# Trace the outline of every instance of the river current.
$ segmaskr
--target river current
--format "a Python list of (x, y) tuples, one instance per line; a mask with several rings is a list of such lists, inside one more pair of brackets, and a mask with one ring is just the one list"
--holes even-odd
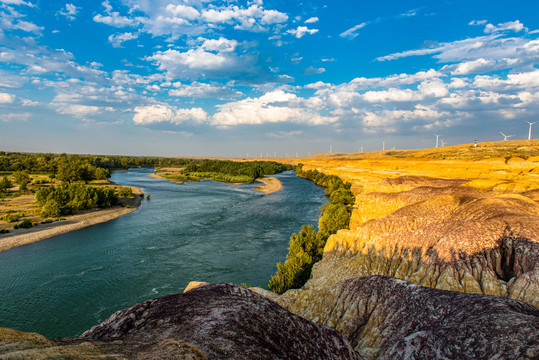
[(275, 175), (283, 184), (283, 190), (265, 196), (252, 188), (258, 184), (233, 185), (210, 181), (179, 184), (149, 177), (150, 169), (132, 169), (128, 171), (113, 173), (111, 180), (121, 184), (141, 187), (143, 192), (152, 195), (150, 200), (144, 200), (137, 211), (114, 220), (0, 253), (0, 326), (30, 332), (37, 332), (49, 338), (75, 336), (104, 320), (114, 312), (135, 303), (161, 296), (181, 292), (190, 281), (246, 283), (250, 285), (266, 287), (271, 275), (276, 272), (276, 262), (285, 262), (290, 234), (298, 231), (303, 224), (317, 224), (320, 206), (327, 202), (323, 190), (307, 180), (296, 177), (291, 171)]

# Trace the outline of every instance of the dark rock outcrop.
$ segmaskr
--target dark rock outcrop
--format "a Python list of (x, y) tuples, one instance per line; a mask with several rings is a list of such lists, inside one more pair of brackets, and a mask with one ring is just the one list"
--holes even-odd
[[(166, 342), (179, 341), (186, 342), (199, 349), (210, 359), (362, 359), (341, 334), (331, 328), (313, 323), (291, 313), (264, 297), (240, 286), (224, 283), (205, 286), (194, 289), (184, 294), (166, 296), (137, 304), (115, 313), (105, 321), (84, 333), (80, 339), (93, 342), (110, 352), (120, 353), (130, 358), (135, 358), (141, 354), (146, 354), (150, 359), (153, 349), (161, 351), (159, 358), (167, 358), (166, 349), (158, 345)], [(175, 347), (172, 345), (170, 356), (174, 355)]]
[(310, 303), (311, 313), (316, 322), (333, 327), (346, 336), (352, 345), (363, 355), (374, 359), (539, 359), (539, 310), (530, 305), (520, 301), (485, 295), (463, 293), (429, 288), (385, 276), (371, 276), (342, 281), (325, 296)]

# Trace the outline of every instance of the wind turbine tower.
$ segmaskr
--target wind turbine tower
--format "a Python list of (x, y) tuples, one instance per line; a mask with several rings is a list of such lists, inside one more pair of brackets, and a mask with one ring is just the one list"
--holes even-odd
[(332, 145), (330, 145), (330, 150), (329, 148), (330, 155), (332, 152)]
[(382, 141), (383, 149), (381, 150), (385, 151), (385, 141)]
[(444, 147), (446, 143), (441, 139), (440, 140), (440, 141), (442, 145), (442, 147)]
[(536, 123), (537, 123), (537, 121), (535, 122), (530, 122), (526, 121), (529, 125), (529, 129), (528, 140), (531, 140), (532, 125)]
[(438, 148), (439, 144), (439, 139), (440, 135), (436, 134), (435, 133), (436, 139), (436, 148)]
[(512, 137), (515, 135), (506, 135), (502, 132), (500, 130), (500, 132), (504, 137), (504, 141), (508, 141), (506, 140), (510, 137)]

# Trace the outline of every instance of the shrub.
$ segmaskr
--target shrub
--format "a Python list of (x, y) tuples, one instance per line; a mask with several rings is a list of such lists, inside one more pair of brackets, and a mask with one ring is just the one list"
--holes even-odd
[(32, 227), (33, 225), (31, 220), (27, 218), (25, 219), (24, 219), (19, 223), (14, 226), (14, 229), (24, 228), (27, 229)]
[(3, 220), (9, 223), (11, 223), (19, 221), (19, 214), (13, 214), (9, 213), (11, 214), (7, 214), (3, 217), (2, 218)]
[(0, 229), (0, 234), (5, 234), (11, 232), (9, 230), (5, 229)]
[(54, 221), (51, 219), (46, 219), (42, 221), (41, 220), (40, 224), (46, 224), (51, 223)]
[(131, 188), (129, 187), (124, 187), (119, 191), (119, 195), (125, 197), (134, 195), (133, 194), (133, 192)]

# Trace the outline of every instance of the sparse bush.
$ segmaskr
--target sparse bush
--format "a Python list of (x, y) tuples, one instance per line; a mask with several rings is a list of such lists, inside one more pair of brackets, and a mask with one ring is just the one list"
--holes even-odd
[(14, 226), (14, 229), (24, 228), (27, 229), (32, 227), (33, 225), (31, 220), (27, 218), (25, 219), (24, 219), (20, 222)]
[(19, 214), (13, 213), (9, 213), (2, 217), (2, 221), (3, 220), (9, 223), (13, 223), (19, 221), (20, 218)]
[(0, 234), (5, 234), (11, 232), (9, 230), (5, 229), (0, 229)]
[(133, 194), (133, 192), (131, 188), (129, 187), (124, 187), (119, 191), (119, 195), (125, 197), (134, 195)]
[(46, 219), (42, 221), (41, 220), (40, 224), (46, 224), (51, 223), (54, 221), (51, 219)]

